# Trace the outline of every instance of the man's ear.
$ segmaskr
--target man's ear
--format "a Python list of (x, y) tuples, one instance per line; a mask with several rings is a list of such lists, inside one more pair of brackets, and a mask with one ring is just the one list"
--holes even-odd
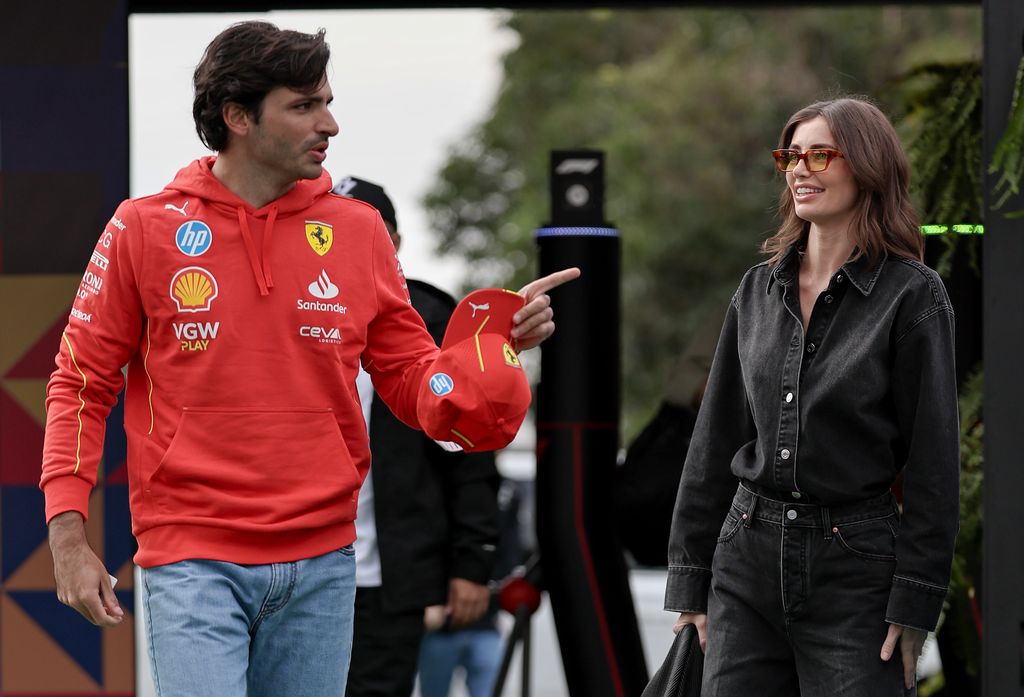
[(245, 136), (247, 135), (253, 121), (252, 116), (244, 107), (237, 103), (229, 102), (222, 107), (222, 117), (229, 132), (239, 136)]

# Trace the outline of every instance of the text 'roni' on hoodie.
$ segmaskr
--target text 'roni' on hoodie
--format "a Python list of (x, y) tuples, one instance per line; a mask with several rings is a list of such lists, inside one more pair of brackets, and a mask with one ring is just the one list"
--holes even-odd
[(148, 567), (196, 557), (256, 565), (308, 558), (352, 543), (358, 491), (370, 463), (367, 436), (355, 385), (360, 360), (371, 375), (376, 389), (399, 418), (416, 427), (416, 392), (438, 349), (412, 307), (392, 243), (376, 210), (361, 201), (330, 194), (330, 175), (300, 182), (278, 199), (256, 210), (228, 190), (211, 172), (213, 157), (190, 163), (162, 193), (123, 202), (102, 233), (77, 292), (47, 391), (47, 420), (41, 487), (45, 493), (47, 521), (66, 510), (86, 514), (103, 448), (105, 420), (127, 375), (125, 406), (130, 502), (139, 566)]

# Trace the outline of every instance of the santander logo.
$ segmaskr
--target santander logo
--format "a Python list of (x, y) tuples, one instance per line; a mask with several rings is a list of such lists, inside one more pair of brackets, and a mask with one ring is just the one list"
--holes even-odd
[(323, 269), (316, 280), (309, 284), (308, 289), (309, 293), (317, 298), (325, 300), (332, 299), (338, 296), (339, 290), (337, 286), (333, 284)]

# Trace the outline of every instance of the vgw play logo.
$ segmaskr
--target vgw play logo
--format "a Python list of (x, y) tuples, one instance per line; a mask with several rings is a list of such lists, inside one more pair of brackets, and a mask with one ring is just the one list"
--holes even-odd
[(180, 342), (180, 351), (206, 351), (211, 341), (217, 338), (220, 322), (188, 322), (182, 323), (174, 322), (173, 327), (177, 338)]

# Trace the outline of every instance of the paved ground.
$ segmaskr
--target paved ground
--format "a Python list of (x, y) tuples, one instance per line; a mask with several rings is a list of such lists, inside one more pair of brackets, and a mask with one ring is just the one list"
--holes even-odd
[[(677, 615), (661, 610), (667, 572), (663, 569), (633, 569), (630, 579), (649, 675), (657, 669), (672, 643), (672, 627)], [(531, 697), (569, 697), (567, 690), (550, 603), (545, 596), (541, 609), (534, 615), (532, 628)], [(521, 655), (518, 651), (501, 697), (519, 697), (521, 693)], [(938, 655), (934, 648), (934, 642), (930, 639), (919, 667), (919, 674), (923, 677), (935, 674), (941, 669)], [(465, 690), (458, 686), (450, 692), (450, 697), (467, 697)]]

